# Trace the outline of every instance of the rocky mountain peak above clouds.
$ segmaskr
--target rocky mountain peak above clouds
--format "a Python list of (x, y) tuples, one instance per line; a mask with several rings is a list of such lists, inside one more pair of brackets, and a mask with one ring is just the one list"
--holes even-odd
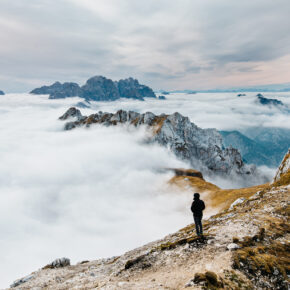
[[(201, 129), (193, 123), (186, 117), (177, 112), (170, 115), (163, 114), (158, 115), (148, 112), (141, 114), (136, 112), (119, 110), (116, 114), (100, 112), (87, 116), (83, 116), (79, 110), (75, 108), (70, 108), (60, 119), (69, 121), (64, 126), (65, 130), (70, 130), (77, 127), (84, 126), (88, 127), (94, 124), (101, 124), (107, 126), (111, 126), (119, 124), (126, 124), (138, 127), (143, 125), (148, 126), (152, 133), (149, 142), (155, 142), (170, 149), (177, 157), (190, 163), (192, 167), (204, 172), (202, 173), (217, 174), (228, 176), (232, 175), (239, 176), (244, 176), (246, 180), (250, 180), (253, 175), (257, 174), (255, 166), (244, 164), (242, 157), (238, 150), (231, 147), (227, 148), (223, 148), (223, 143), (221, 134), (215, 129)], [(70, 116), (76, 120), (69, 120)]]
[(5, 95), (5, 94), (1, 89), (0, 91), (0, 95)]
[(120, 80), (115, 82), (103, 76), (95, 76), (88, 79), (84, 85), (80, 87), (77, 83), (68, 82), (61, 84), (60, 82), (56, 82), (50, 86), (44, 86), (35, 89), (30, 92), (32, 94), (48, 94), (50, 99), (54, 99), (78, 96), (87, 100), (100, 101), (113, 101), (122, 98), (130, 98), (134, 99), (143, 100), (148, 97), (151, 98), (156, 98), (155, 94), (151, 88), (145, 85), (140, 84), (137, 79), (129, 78)]
[(284, 105), (282, 101), (276, 99), (272, 99), (264, 97), (261, 93), (257, 94), (257, 98), (259, 103), (263, 105), (265, 105), (272, 106), (270, 105), (277, 106), (282, 106)]

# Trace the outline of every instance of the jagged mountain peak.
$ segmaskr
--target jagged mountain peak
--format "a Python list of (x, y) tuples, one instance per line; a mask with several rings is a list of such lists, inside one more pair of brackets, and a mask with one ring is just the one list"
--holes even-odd
[[(216, 129), (204, 129), (200, 128), (195, 124), (191, 122), (188, 118), (177, 112), (169, 115), (164, 114), (156, 115), (151, 112), (147, 112), (142, 114), (136, 112), (120, 110), (115, 113), (108, 113), (100, 112), (87, 116), (83, 116), (79, 110), (75, 108), (71, 108), (59, 119), (68, 121), (65, 125), (65, 129), (69, 130), (76, 127), (85, 126), (89, 127), (93, 124), (101, 124), (107, 126), (112, 126), (123, 123), (137, 127), (145, 124), (152, 132), (150, 141), (155, 142), (165, 147), (170, 148), (173, 153), (179, 158), (189, 162), (191, 166), (204, 172), (211, 174), (220, 174), (226, 176), (234, 175), (237, 176), (246, 176), (246, 180), (250, 181), (252, 176), (257, 175), (255, 166), (244, 164), (241, 155), (237, 149), (231, 147), (227, 148), (223, 148), (222, 137)], [(70, 117), (75, 117), (73, 121), (68, 120)]]
[(36, 94), (48, 94), (50, 99), (63, 98), (70, 97), (74, 97), (78, 96), (87, 100), (100, 101), (113, 101), (122, 98), (131, 98), (141, 100), (148, 97), (151, 98), (156, 98), (155, 94), (151, 88), (145, 85), (140, 84), (138, 80), (130, 77), (126, 79), (122, 79), (118, 81), (113, 81), (110, 79), (100, 75), (96, 75), (88, 79), (84, 85), (80, 87), (77, 83), (69, 82), (62, 83), (56, 82), (49, 86), (43, 86), (39, 88), (34, 89), (29, 93)]

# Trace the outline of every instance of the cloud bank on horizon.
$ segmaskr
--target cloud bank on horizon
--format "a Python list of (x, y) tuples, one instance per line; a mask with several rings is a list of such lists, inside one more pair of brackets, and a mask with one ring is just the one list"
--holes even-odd
[(206, 0), (188, 1), (149, 0), (145, 2), (130, 0), (121, 1), (113, 0), (50, 0), (14, 1), (2, 0), (0, 6), (0, 34), (2, 44), (0, 48), (0, 88), (7, 92), (19, 92), (28, 91), (37, 86), (57, 80), (83, 82), (90, 76), (101, 74), (113, 79), (117, 79), (132, 76), (156, 89), (160, 88), (169, 89), (206, 89), (226, 86), (230, 87), (260, 84), (289, 82), (290, 46), (289, 30), (290, 26), (290, 2), (286, 0), (273, 1), (269, 0), (221, 1)]

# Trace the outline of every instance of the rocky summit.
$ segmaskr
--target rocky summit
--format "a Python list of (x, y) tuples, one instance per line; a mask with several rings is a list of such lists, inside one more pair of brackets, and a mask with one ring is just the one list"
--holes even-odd
[[(289, 167), (290, 157), (288, 152), (278, 170), (273, 183), (251, 188), (232, 190), (228, 196), (226, 191), (215, 195), (218, 187), (208, 183), (213, 192), (208, 196), (207, 190), (200, 191), (202, 197), (208, 206), (206, 210), (219, 209), (219, 212), (204, 221), (204, 236), (200, 237), (196, 236), (193, 223), (170, 235), (121, 255), (105, 259), (82, 261), (72, 266), (67, 258), (58, 259), (29, 275), (15, 281), (10, 287), (17, 289), (130, 289), (232, 289), (278, 289), (285, 290), (289, 289), (290, 262), (289, 240), (290, 236), (289, 215), (290, 194), (289, 176), (290, 172)], [(181, 179), (187, 184), (187, 190), (194, 192), (199, 181), (207, 183), (196, 171), (178, 169), (178, 175), (170, 181), (179, 188)]]
[(263, 105), (267, 105), (272, 106), (270, 105), (277, 106), (282, 106), (284, 105), (282, 101), (276, 99), (272, 99), (266, 98), (261, 94), (257, 94), (257, 98), (259, 103)]
[(77, 96), (85, 99), (88, 101), (113, 101), (122, 98), (130, 98), (134, 99), (143, 100), (148, 97), (151, 98), (156, 98), (156, 96), (152, 89), (148, 86), (139, 84), (138, 80), (131, 78), (129, 78), (113, 82), (112, 80), (102, 76), (95, 76), (87, 80), (87, 81), (84, 85), (80, 87), (77, 83), (70, 82), (66, 82), (62, 84), (60, 82), (56, 82), (49, 86), (44, 86), (35, 89), (30, 92), (32, 94), (48, 94), (50, 99), (64, 98), (69, 97), (73, 97)]
[(4, 92), (0, 90), (0, 95), (5, 95), (5, 93)]
[[(149, 142), (155, 142), (170, 149), (177, 157), (190, 163), (192, 167), (198, 169), (204, 173), (235, 177), (244, 176), (247, 181), (251, 184), (251, 177), (257, 177), (258, 173), (255, 166), (244, 164), (242, 157), (238, 150), (232, 147), (224, 148), (221, 134), (215, 129), (201, 129), (189, 120), (189, 118), (177, 113), (169, 115), (164, 114), (158, 115), (148, 112), (141, 114), (136, 112), (120, 110), (114, 114), (110, 113), (100, 112), (87, 116), (83, 116), (78, 108), (72, 107), (62, 116), (58, 119), (69, 121), (64, 126), (65, 130), (70, 130), (77, 127), (84, 126), (88, 127), (94, 124), (101, 124), (107, 126), (112, 126), (120, 124), (126, 124), (138, 127), (145, 125), (152, 132)], [(69, 119), (74, 117), (74, 121)]]

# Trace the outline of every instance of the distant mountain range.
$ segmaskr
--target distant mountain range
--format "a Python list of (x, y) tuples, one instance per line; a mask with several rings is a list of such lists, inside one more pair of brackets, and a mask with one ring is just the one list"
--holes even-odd
[(88, 101), (113, 101), (122, 98), (129, 98), (133, 99), (144, 100), (144, 98), (156, 98), (155, 94), (151, 88), (145, 85), (139, 84), (138, 80), (131, 78), (129, 78), (117, 81), (112, 81), (112, 80), (102, 76), (95, 76), (87, 80), (86, 84), (80, 87), (77, 83), (69, 82), (63, 83), (57, 82), (49, 86), (44, 86), (35, 89), (30, 92), (32, 94), (48, 94), (50, 99), (57, 99), (62, 98), (73, 97), (77, 96), (85, 99)]
[(238, 131), (220, 131), (223, 138), (223, 145), (227, 147), (231, 146), (238, 149), (243, 157), (244, 162), (252, 164), (261, 165), (266, 165), (270, 167), (277, 167), (281, 161), (285, 153), (288, 150), (290, 142), (290, 129), (278, 128), (273, 128), (253, 127), (246, 130), (242, 133)]
[(188, 89), (180, 90), (175, 90), (169, 92), (171, 93), (184, 93), (188, 94), (195, 93), (212, 93), (233, 92), (239, 93), (244, 92), (290, 92), (290, 83), (285, 83), (283, 84), (274, 84), (266, 85), (252, 86), (244, 87), (226, 88), (218, 89), (198, 90), (192, 90)]

